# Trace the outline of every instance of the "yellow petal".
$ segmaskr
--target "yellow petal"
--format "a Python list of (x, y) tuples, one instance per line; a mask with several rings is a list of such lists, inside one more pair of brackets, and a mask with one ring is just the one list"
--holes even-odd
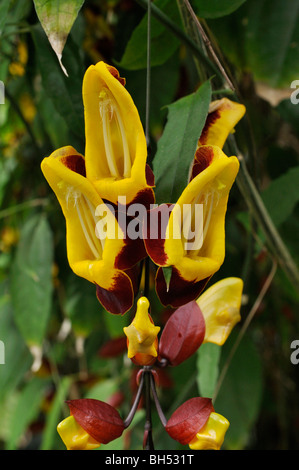
[(112, 275), (108, 276), (103, 272), (104, 268), (111, 271), (116, 257), (124, 246), (123, 234), (118, 225), (114, 215), (103, 202), (92, 185), (85, 176), (84, 157), (68, 146), (55, 151), (42, 161), (41, 167), (45, 177), (53, 190), (60, 204), (66, 220), (67, 253), (70, 266), (75, 273), (91, 282), (100, 283), (108, 285)]
[[(167, 264), (175, 266), (183, 278), (188, 281), (199, 281), (213, 275), (220, 267), (224, 260), (225, 252), (225, 217), (229, 192), (238, 172), (239, 164), (237, 157), (227, 157), (219, 147), (211, 146), (204, 147), (213, 153), (213, 158), (207, 167), (191, 180), (183, 192), (170, 215), (164, 248), (167, 258)], [(184, 211), (188, 212), (188, 208), (191, 208), (191, 217), (184, 219)], [(196, 237), (195, 243), (192, 242), (193, 232)], [(199, 213), (194, 212), (198, 209)]]
[(200, 308), (205, 320), (206, 328), (204, 342), (211, 342), (219, 345), (223, 345), (233, 328), (241, 319), (240, 312), (243, 287), (243, 282), (240, 278), (231, 277), (221, 280), (210, 287), (197, 299), (197, 303)]
[(85, 150), (87, 176), (94, 184), (102, 198), (117, 204), (118, 196), (126, 196), (128, 204), (132, 201), (138, 192), (147, 187), (145, 170), (147, 155), (147, 147), (144, 132), (137, 109), (130, 95), (115, 74), (116, 69), (110, 67), (102, 61), (89, 67), (86, 71), (83, 82), (83, 98), (85, 114), (86, 152)]
[(124, 331), (128, 339), (128, 357), (132, 358), (138, 354), (148, 355), (153, 357), (157, 357), (157, 336), (160, 330), (160, 327), (156, 327), (151, 320), (148, 312), (149, 306), (149, 300), (145, 297), (141, 297), (138, 301), (136, 314), (132, 322), (129, 326), (124, 328)]
[(58, 424), (57, 430), (67, 449), (68, 450), (91, 450), (100, 447), (100, 443), (99, 443), (94, 439), (80, 426), (72, 415), (71, 415)]
[(224, 417), (218, 413), (212, 412), (207, 422), (203, 428), (197, 433), (195, 438), (189, 443), (189, 447), (193, 450), (220, 450), (224, 440), (225, 434), (230, 424), (228, 420)]
[(222, 148), (229, 134), (233, 132), (235, 126), (245, 114), (246, 109), (244, 105), (230, 100), (227, 98), (222, 98), (222, 99), (211, 102), (208, 116), (198, 144), (201, 145), (215, 145)]

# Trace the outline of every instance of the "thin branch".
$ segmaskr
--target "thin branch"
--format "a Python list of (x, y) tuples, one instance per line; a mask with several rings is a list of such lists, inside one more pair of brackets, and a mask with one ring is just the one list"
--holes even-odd
[(124, 421), (124, 427), (127, 428), (131, 423), (134, 417), (140, 401), (143, 390), (144, 382), (144, 374), (141, 374), (140, 381), (136, 395), (133, 404), (129, 413), (127, 417)]
[(150, 144), (149, 129), (150, 104), (151, 81), (151, 0), (147, 0), (148, 5), (147, 12), (148, 16), (147, 21), (147, 60), (146, 83), (146, 106), (145, 127), (145, 135), (148, 148)]
[(155, 384), (155, 380), (153, 376), (153, 374), (151, 374), (151, 388), (153, 397), (158, 414), (158, 415), (163, 426), (165, 427), (167, 423), (167, 420), (165, 416), (158, 398)]
[(48, 199), (36, 198), (38, 199), (33, 199), (10, 207), (1, 211), (0, 212), (0, 219), (5, 218), (16, 213), (28, 208), (40, 206), (44, 206), (49, 203)]
[(214, 393), (213, 398), (214, 403), (216, 399), (224, 379), (227, 373), (229, 366), (238, 347), (243, 337), (254, 317), (266, 294), (272, 282), (277, 270), (277, 264), (276, 260), (273, 260), (272, 267), (270, 272), (259, 294), (242, 327), (236, 341), (233, 346), (223, 368), (218, 380)]
[(202, 38), (207, 49), (210, 53), (213, 59), (217, 65), (221, 73), (231, 90), (235, 91), (235, 88), (233, 84), (227, 74), (217, 55), (214, 50), (211, 43), (195, 13), (191, 6), (189, 2), (189, 0), (183, 0), (183, 1), (199, 31)]
[(145, 398), (146, 421), (144, 428), (145, 431), (144, 436), (144, 450), (154, 450), (154, 447), (152, 435), (152, 429), (151, 406), (151, 377), (152, 373), (150, 369), (145, 366), (143, 375), (145, 376), (145, 382), (144, 386)]
[[(181, 43), (191, 50), (209, 69), (221, 79), (223, 78), (219, 70), (212, 61), (209, 60), (209, 59), (192, 39), (179, 27), (162, 11), (153, 3), (151, 6), (151, 11), (152, 15), (157, 19), (179, 39)], [(134, 0), (144, 8), (147, 8), (148, 6), (147, 0)]]

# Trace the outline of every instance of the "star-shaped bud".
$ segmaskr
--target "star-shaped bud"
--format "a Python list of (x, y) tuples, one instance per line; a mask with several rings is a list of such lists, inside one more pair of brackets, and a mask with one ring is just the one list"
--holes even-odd
[(127, 337), (128, 357), (134, 362), (140, 365), (148, 365), (154, 362), (158, 354), (157, 350), (158, 348), (158, 340), (157, 336), (160, 330), (160, 327), (155, 326), (151, 317), (148, 311), (150, 306), (148, 299), (145, 297), (141, 297), (137, 303), (137, 310), (134, 318), (132, 322), (129, 326), (124, 328), (124, 332)]

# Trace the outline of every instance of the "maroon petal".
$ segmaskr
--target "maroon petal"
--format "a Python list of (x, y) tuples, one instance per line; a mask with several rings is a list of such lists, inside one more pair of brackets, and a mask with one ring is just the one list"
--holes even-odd
[(108, 290), (96, 284), (96, 294), (98, 299), (104, 308), (109, 312), (113, 314), (119, 314), (123, 315), (132, 307), (134, 299), (134, 290), (131, 279), (126, 273), (119, 271), (114, 277), (112, 286)]
[(190, 181), (207, 168), (212, 162), (214, 156), (214, 152), (212, 147), (200, 147), (197, 149), (193, 163), (191, 174)]
[(81, 175), (82, 176), (86, 177), (86, 175), (85, 160), (83, 156), (79, 154), (75, 154), (71, 155), (67, 155), (63, 157), (60, 158), (60, 162), (64, 164), (67, 168)]
[(211, 277), (202, 280), (197, 282), (188, 281), (181, 277), (177, 269), (173, 266), (171, 278), (168, 287), (165, 279), (162, 268), (158, 268), (156, 276), (156, 291), (161, 303), (165, 306), (169, 305), (175, 308), (179, 307), (195, 299), (199, 296), (206, 286)]
[[(142, 260), (148, 255), (144, 244), (143, 235), (143, 229), (145, 221), (147, 218), (147, 212), (154, 202), (154, 191), (150, 188), (146, 188), (138, 193), (132, 202), (127, 205), (123, 205), (119, 204), (114, 207), (116, 217), (120, 227), (125, 235), (124, 242), (124, 246), (116, 258), (115, 263), (115, 267), (122, 270), (125, 270), (130, 268)], [(127, 214), (131, 214), (130, 209), (135, 213), (132, 216)], [(136, 203), (136, 214), (134, 211), (134, 206)], [(140, 208), (142, 208), (142, 212), (138, 212)]]
[(200, 309), (195, 301), (192, 301), (185, 305), (178, 308), (171, 316), (164, 327), (159, 343), (159, 356), (168, 360), (171, 366), (176, 366), (191, 356), (197, 350), (204, 340), (205, 332), (205, 323), (204, 318)]
[(207, 135), (210, 128), (221, 116), (219, 110), (216, 110), (208, 114), (204, 127), (202, 131), (201, 136), (199, 140), (200, 145), (205, 145), (207, 140)]
[(208, 398), (194, 397), (182, 404), (172, 415), (168, 421), (165, 428), (170, 437), (184, 445), (189, 443), (206, 423), (212, 411), (214, 411), (211, 399)]
[(169, 204), (163, 204), (148, 211), (147, 216), (147, 220), (144, 226), (143, 233), (144, 231), (144, 242), (146, 250), (149, 256), (156, 265), (160, 266), (165, 266), (168, 258), (166, 253), (164, 249), (167, 225), (168, 225), (169, 217), (174, 206), (175, 205)]
[(124, 424), (117, 410), (110, 405), (101, 401), (93, 399), (79, 399), (67, 401), (71, 413), (80, 426), (92, 437), (98, 442), (101, 443), (106, 444), (115, 439), (121, 436), (124, 429)]
[(155, 177), (153, 172), (151, 168), (147, 163), (146, 165), (146, 180), (147, 184), (151, 187), (154, 187), (155, 185)]

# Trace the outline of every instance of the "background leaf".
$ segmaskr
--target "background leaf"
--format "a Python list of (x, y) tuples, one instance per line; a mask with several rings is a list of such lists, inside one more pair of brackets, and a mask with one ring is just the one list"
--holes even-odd
[[(248, 440), (252, 427), (255, 423), (257, 418), (261, 403), (263, 386), (261, 361), (255, 345), (249, 336), (245, 336), (238, 347), (229, 365), (228, 370), (214, 404), (215, 410), (226, 417), (230, 422), (230, 426), (226, 436), (226, 448), (233, 449), (242, 449)], [(224, 367), (237, 333), (234, 333), (228, 340), (223, 347), (221, 356), (220, 371)]]
[(252, 73), (255, 80), (264, 82), (273, 87), (284, 87), (289, 88), (292, 81), (298, 77), (299, 67), (297, 59), (299, 50), (299, 1), (287, 0), (283, 2), (279, 0), (249, 0), (234, 13), (228, 17), (227, 22), (223, 22), (219, 19), (209, 21), (209, 25), (215, 32), (216, 36), (221, 43), (225, 53), (241, 70)]
[[(68, 70), (69, 76), (67, 77), (63, 74), (53, 52), (49, 46), (46, 36), (40, 26), (36, 24), (31, 31), (37, 54), (37, 62), (43, 85), (45, 91), (52, 102), (56, 110), (64, 119), (68, 127), (69, 137), (72, 141), (75, 148), (80, 145), (84, 139), (84, 127), (83, 108), (81, 84), (82, 84), (83, 71), (80, 67), (80, 62), (76, 48), (70, 39), (66, 47), (69, 66)], [(80, 152), (82, 147), (76, 149)], [(66, 146), (69, 142), (64, 143)]]
[(35, 9), (41, 23), (47, 35), (49, 41), (58, 58), (60, 64), (65, 73), (66, 71), (61, 61), (62, 57), (62, 52), (66, 42), (69, 33), (77, 17), (78, 13), (84, 2), (84, 0), (34, 0)]
[(0, 338), (5, 347), (5, 365), (0, 366), (0, 402), (4, 401), (5, 397), (10, 395), (20, 383), (23, 379), (24, 375), (28, 372), (32, 362), (32, 357), (19, 331), (16, 327), (12, 319), (12, 315), (13, 311), (11, 303), (10, 293), (6, 283), (2, 283), (1, 286), (0, 317)]
[(158, 145), (157, 152), (153, 161), (153, 165), (156, 181), (156, 199), (158, 204), (163, 202), (172, 203), (176, 202), (181, 193), (188, 183), (188, 178), (189, 168), (195, 154), (197, 142), (200, 136), (208, 112), (211, 95), (211, 86), (209, 80), (199, 87), (196, 92), (183, 98), (168, 106), (168, 119), (162, 136), (159, 140)]
[(23, 337), (28, 345), (41, 345), (45, 334), (51, 311), (53, 286), (52, 281), (53, 251), (53, 245), (52, 232), (45, 217), (43, 216), (36, 216), (28, 219), (24, 225), (21, 237), (12, 267), (11, 276), (11, 296), (15, 321)]
[[(6, 450), (16, 450), (19, 444), (19, 440), (27, 428), (28, 424), (32, 422), (38, 415), (42, 400), (44, 398), (46, 389), (49, 384), (49, 381), (38, 378), (34, 378), (30, 381), (29, 381), (19, 395), (10, 422), (9, 437), (6, 446)], [(34, 400), (31, 398), (34, 397)]]
[(299, 167), (295, 167), (290, 169), (284, 174), (272, 181), (268, 187), (268, 188), (263, 191), (262, 196), (264, 202), (269, 211), (269, 212), (274, 223), (278, 226), (290, 217), (299, 200), (298, 188), (299, 174)]
[(221, 354), (221, 347), (215, 344), (211, 343), (206, 343), (201, 345), (201, 346), (197, 352), (197, 382), (200, 395), (206, 397), (213, 398), (214, 391), (217, 381), (219, 373), (219, 362)]
[(192, 3), (193, 7), (197, 13), (199, 17), (206, 18), (216, 18), (221, 17), (227, 15), (231, 13), (240, 7), (246, 0), (210, 0), (207, 2), (204, 0), (194, 0)]
[[(147, 62), (147, 13), (146, 13), (138, 26), (135, 28), (131, 37), (127, 44), (126, 48), (121, 60), (117, 65), (121, 67), (130, 70), (136, 70), (146, 68)], [(171, 57), (178, 48), (180, 44), (179, 40), (174, 36), (169, 34), (168, 29), (156, 19), (152, 16), (151, 23), (151, 66), (161, 65)], [(173, 21), (177, 24), (181, 24), (180, 19), (180, 15), (176, 3), (171, 0), (157, 0), (152, 2)]]

